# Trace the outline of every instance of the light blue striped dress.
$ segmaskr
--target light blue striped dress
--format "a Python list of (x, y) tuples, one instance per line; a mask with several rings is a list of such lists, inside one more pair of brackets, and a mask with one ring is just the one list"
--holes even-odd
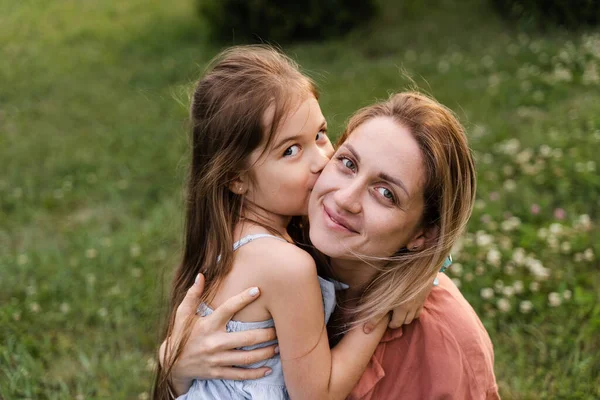
[[(195, 380), (187, 393), (179, 397), (178, 400), (247, 399), (288, 400), (289, 396), (286, 390), (280, 356), (276, 356), (267, 360), (246, 366), (244, 368), (268, 367), (272, 369), (272, 373), (268, 376), (254, 380), (235, 381), (231, 380)], [(336, 305), (335, 290), (347, 288), (343, 283), (329, 281), (319, 277), (319, 281), (322, 293), (326, 324), (329, 319)], [(270, 319), (265, 321), (253, 322), (229, 321), (226, 326), (227, 332), (237, 332), (255, 329), (274, 327), (274, 320)], [(267, 238), (284, 239), (271, 235), (265, 234), (247, 235), (234, 244), (234, 251), (240, 247), (256, 239)], [(241, 348), (243, 350), (251, 350), (276, 344), (277, 340)], [(214, 311), (204, 303), (198, 308), (198, 314), (204, 316), (209, 315)]]

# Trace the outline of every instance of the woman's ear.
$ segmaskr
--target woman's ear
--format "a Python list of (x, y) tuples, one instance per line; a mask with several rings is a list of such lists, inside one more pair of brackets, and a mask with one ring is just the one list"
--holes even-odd
[(243, 173), (230, 181), (228, 185), (229, 190), (236, 194), (240, 195), (244, 195), (247, 191), (248, 190), (248, 186), (247, 182), (248, 182), (247, 174)]
[(413, 237), (408, 243), (406, 247), (409, 251), (417, 251), (422, 250), (430, 245), (434, 244), (439, 235), (439, 227), (436, 225), (431, 225), (425, 228), (420, 228)]

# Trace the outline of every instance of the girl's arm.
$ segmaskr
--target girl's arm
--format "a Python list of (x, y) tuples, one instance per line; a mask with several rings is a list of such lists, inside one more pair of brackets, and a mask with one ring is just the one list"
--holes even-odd
[(370, 334), (365, 334), (361, 326), (348, 332), (336, 347), (330, 351), (325, 324), (322, 297), (314, 262), (310, 255), (299, 249), (286, 246), (286, 252), (271, 251), (262, 261), (268, 265), (277, 265), (279, 268), (271, 268), (261, 285), (263, 299), (275, 322), (286, 386), (292, 399), (345, 399), (358, 381), (372, 356), (387, 326), (388, 318), (383, 319)]
[[(276, 354), (275, 345), (250, 351), (240, 351), (235, 349), (241, 347), (266, 342), (276, 338), (274, 329), (261, 329), (243, 332), (229, 333), (225, 332), (226, 323), (238, 312), (260, 296), (260, 292), (253, 295), (255, 291), (247, 290), (227, 300), (210, 315), (205, 317), (196, 316), (196, 305), (202, 294), (204, 286), (204, 278), (201, 274), (198, 280), (188, 291), (183, 301), (178, 307), (176, 312), (175, 327), (170, 343), (172, 345), (180, 341), (183, 333), (182, 327), (186, 319), (193, 315), (195, 319), (189, 339), (185, 345), (181, 355), (171, 371), (171, 381), (175, 394), (179, 395), (188, 391), (193, 379), (210, 379), (215, 378), (241, 380), (256, 379), (264, 376), (271, 369), (267, 368), (250, 369), (234, 367), (230, 365), (245, 365), (271, 358)], [(161, 345), (159, 351), (159, 361), (162, 368), (167, 349), (165, 340)]]

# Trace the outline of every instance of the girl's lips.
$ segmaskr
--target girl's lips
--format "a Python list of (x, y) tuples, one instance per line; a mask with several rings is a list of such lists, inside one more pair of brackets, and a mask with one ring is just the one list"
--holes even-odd
[(339, 215), (334, 212), (323, 203), (323, 208), (325, 221), (329, 226), (335, 229), (340, 230), (347, 232), (354, 233), (358, 233), (351, 225), (349, 222)]

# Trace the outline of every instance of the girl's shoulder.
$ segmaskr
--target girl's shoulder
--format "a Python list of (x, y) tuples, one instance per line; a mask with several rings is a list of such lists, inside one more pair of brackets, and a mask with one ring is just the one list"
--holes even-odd
[(285, 280), (287, 282), (294, 279), (317, 279), (316, 265), (311, 255), (294, 244), (284, 241), (271, 238), (266, 238), (256, 241), (237, 250), (236, 261), (244, 265), (247, 272), (253, 274), (268, 281), (276, 280), (277, 281)]

